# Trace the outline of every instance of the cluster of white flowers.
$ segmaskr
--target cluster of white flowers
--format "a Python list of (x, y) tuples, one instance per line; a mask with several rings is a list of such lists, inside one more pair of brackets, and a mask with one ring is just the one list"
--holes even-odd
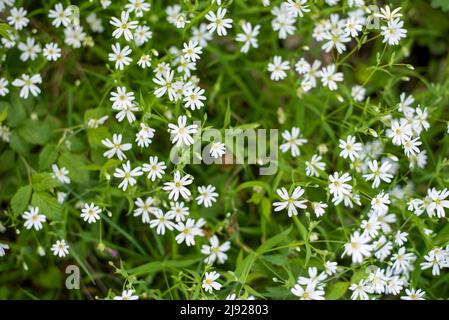
[[(15, 5), (13, 0), (0, 0), (0, 12), (5, 12), (7, 24), (12, 27), (1, 40), (2, 51), (18, 50), (23, 72), (9, 71), (0, 76), (0, 97), (16, 94), (22, 99), (38, 99), (47, 88), (48, 73), (36, 65), (43, 56), (45, 63), (64, 65), (68, 56), (83, 50), (96, 50), (107, 65), (107, 86), (97, 110), (104, 113), (86, 117), (84, 123), (74, 128), (88, 132), (88, 140), (97, 140), (98, 158), (82, 170), (101, 171), (95, 178), (108, 195), (76, 192), (76, 170), (57, 161), (58, 153), (48, 165), (52, 192), (59, 204), (75, 204), (82, 226), (102, 230), (106, 215), (112, 216), (113, 205), (105, 200), (107, 196), (120, 196), (129, 202), (129, 212), (154, 234), (160, 247), (162, 236), (201, 252), (201, 275), (199, 283), (204, 293), (211, 294), (222, 289), (219, 271), (209, 269), (215, 267), (230, 268), (227, 264), (234, 245), (251, 252), (240, 240), (238, 222), (231, 222), (226, 201), (233, 196), (231, 183), (221, 187), (205, 173), (197, 172), (183, 162), (171, 163), (168, 153), (158, 155), (159, 144), (166, 143), (162, 148), (189, 152), (206, 126), (207, 116), (214, 113), (213, 102), (221, 85), (221, 77), (215, 85), (200, 78), (202, 68), (210, 68), (204, 61), (210, 56), (220, 56), (218, 45), (234, 52), (223, 60), (250, 56), (269, 44), (261, 36), (271, 32), (282, 48), (298, 46), (300, 50), (272, 50), (259, 62), (268, 84), (275, 86), (292, 86), (291, 91), (301, 98), (320, 86), (331, 97), (361, 109), (365, 118), (370, 116), (369, 97), (373, 93), (367, 81), (351, 81), (345, 63), (366, 43), (377, 39), (385, 49), (394, 49), (407, 35), (400, 8), (381, 7), (378, 13), (371, 12), (363, 0), (326, 0), (324, 4), (308, 0), (263, 1), (266, 23), (233, 17), (232, 4), (219, 0), (212, 0), (204, 12), (196, 16), (179, 3), (163, 7), (166, 16), (162, 19), (151, 17), (152, 5), (144, 0), (128, 0), (125, 5), (104, 0), (82, 21), (73, 21), (72, 8), (57, 2), (46, 14), (54, 32), (55, 37), (41, 37), (27, 29), (38, 27), (26, 9)], [(341, 257), (339, 263), (329, 260), (326, 252), (313, 248), (323, 260), (322, 267), (310, 267), (305, 263), (308, 275), (299, 277), (296, 284), (290, 283), (290, 293), (302, 300), (323, 300), (330, 282), (344, 274), (340, 267), (346, 262), (363, 271), (348, 284), (352, 299), (373, 299), (392, 294), (406, 300), (425, 298), (425, 291), (414, 288), (411, 273), (418, 267), (437, 277), (443, 268), (449, 268), (449, 246), (427, 247), (422, 259), (410, 236), (413, 231), (433, 238), (431, 223), (444, 219), (449, 208), (449, 189), (429, 184), (427, 191), (416, 188), (406, 175), (427, 167), (426, 139), (433, 107), (417, 104), (413, 96), (402, 93), (384, 117), (380, 105), (374, 111), (382, 115), (381, 121), (347, 126), (350, 111), (333, 138), (336, 150), (329, 156), (328, 144), (318, 141), (309, 129), (295, 123), (282, 128), (282, 142), (278, 148), (288, 161), (280, 160), (281, 165), (294, 168), (288, 174), (279, 174), (263, 192), (254, 187), (255, 195), (247, 203), (262, 204), (262, 215), (271, 215), (266, 211), (283, 212), (298, 225), (304, 213), (310, 223), (303, 240), (308, 249), (326, 227), (317, 225), (328, 218), (341, 224), (337, 231), (345, 234), (345, 241), (330, 241), (337, 251), (331, 260)], [(40, 234), (58, 227), (44, 207), (26, 204), (20, 211), (24, 229)], [(70, 232), (50, 232), (53, 256), (63, 258), (70, 254), (72, 242), (64, 239)], [(156, 50), (157, 22), (178, 35), (170, 47)], [(209, 144), (209, 153), (215, 160), (228, 156), (227, 146), (220, 140)], [(7, 146), (14, 137), (15, 128), (4, 124), (0, 122), (0, 138)], [(140, 297), (129, 287), (114, 300), (134, 300)], [(226, 214), (226, 227), (211, 217), (215, 209)], [(128, 80), (128, 75), (135, 69), (150, 78)], [(325, 110), (320, 116), (325, 125), (334, 111)], [(415, 229), (405, 227), (413, 218), (423, 223)], [(9, 244), (0, 243), (0, 258), (10, 249)], [(285, 122), (285, 115), (280, 107), (278, 113), (280, 126)], [(66, 130), (57, 147), (63, 144), (66, 135), (74, 134), (71, 128)], [(229, 292), (227, 300), (249, 295)], [(373, 18), (380, 20), (377, 30), (370, 29)], [(308, 20), (311, 28), (300, 30), (301, 23)], [(344, 220), (340, 214), (342, 207), (350, 214)], [(318, 56), (313, 56), (310, 43), (317, 48)], [(403, 177), (401, 169), (405, 162), (408, 170)], [(320, 10), (320, 6), (336, 7), (329, 10)], [(232, 211), (239, 211), (232, 199)], [(231, 76), (239, 87), (247, 88)], [(275, 215), (272, 219), (283, 219), (282, 215)], [(84, 72), (82, 63), (75, 67)]]

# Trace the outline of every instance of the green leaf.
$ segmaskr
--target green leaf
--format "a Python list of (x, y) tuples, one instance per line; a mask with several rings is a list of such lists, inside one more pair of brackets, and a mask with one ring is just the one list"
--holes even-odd
[(329, 300), (336, 300), (342, 298), (346, 292), (350, 284), (350, 282), (337, 282), (330, 285), (328, 291), (327, 289), (326, 299)]
[(8, 114), (6, 107), (0, 114), (0, 123), (1, 123), (7, 118), (7, 114)]
[(55, 179), (53, 177), (50, 173), (37, 173), (32, 176), (32, 186), (35, 191), (49, 191), (56, 187), (60, 185), (58, 181)]
[(76, 154), (68, 153), (63, 153), (59, 158), (58, 162), (61, 167), (65, 167), (69, 172), (69, 176), (71, 177), (73, 181), (83, 184), (87, 183), (89, 180), (89, 173), (86, 168), (86, 160), (84, 156)]
[(101, 147), (105, 148), (104, 147), (101, 142), (103, 139), (110, 138), (110, 135), (111, 136), (107, 127), (100, 127), (98, 128), (88, 129), (87, 132), (89, 144), (91, 148), (95, 149)]
[(56, 163), (58, 155), (58, 150), (56, 145), (54, 144), (47, 144), (42, 150), (39, 155), (38, 163), (39, 167), (40, 170), (44, 170), (48, 168), (53, 164)]
[(12, 30), (10, 26), (8, 24), (4, 23), (0, 23), (0, 35), (5, 38), (9, 41), (11, 41), (11, 38), (8, 32)]
[(258, 254), (262, 254), (268, 251), (279, 244), (280, 243), (284, 241), (289, 241), (288, 236), (289, 234), (292, 230), (293, 226), (290, 226), (289, 228), (269, 239), (259, 247), (256, 251)]
[(43, 145), (51, 138), (52, 132), (51, 128), (49, 124), (45, 122), (34, 121), (30, 119), (26, 119), (23, 123), (18, 129), (19, 135), (26, 141), (32, 144)]
[(29, 151), (30, 147), (30, 145), (24, 141), (24, 139), (19, 136), (16, 132), (17, 131), (13, 131), (11, 134), (10, 139), (10, 147), (19, 154), (22, 155), (27, 155)]
[(444, 11), (449, 11), (449, 1), (445, 0), (432, 0), (432, 4), (431, 2), (432, 7), (436, 8), (440, 8)]
[(32, 191), (32, 189), (31, 185), (20, 187), (14, 195), (11, 200), (11, 206), (13, 214), (15, 217), (23, 213), (28, 206), (30, 199)]
[(54, 220), (60, 218), (61, 214), (61, 207), (57, 199), (47, 192), (43, 191), (34, 191), (32, 198), (32, 205), (40, 208), (40, 212), (45, 215), (50, 219)]
[(150, 262), (126, 271), (131, 275), (138, 276), (155, 273), (161, 271), (169, 269), (173, 269), (177, 270), (188, 267), (200, 261), (200, 259), (195, 259), (172, 260), (164, 261), (158, 261)]
[(434, 243), (443, 245), (448, 242), (449, 242), (449, 224), (446, 224), (438, 233), (436, 237), (434, 239)]

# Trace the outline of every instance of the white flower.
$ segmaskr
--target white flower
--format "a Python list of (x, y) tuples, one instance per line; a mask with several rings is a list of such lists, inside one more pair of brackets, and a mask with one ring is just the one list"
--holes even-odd
[(402, 246), (403, 245), (407, 242), (407, 238), (409, 234), (406, 232), (402, 232), (399, 230), (398, 230), (394, 237), (394, 241), (398, 246)]
[(10, 12), (10, 16), (7, 17), (7, 22), (17, 30), (21, 30), (28, 25), (30, 19), (26, 18), (27, 12), (24, 8), (21, 7), (17, 9), (18, 8), (13, 7)]
[(343, 149), (342, 150), (339, 155), (345, 159), (349, 157), (351, 161), (355, 161), (355, 159), (359, 158), (359, 154), (358, 152), (362, 150), (362, 145), (361, 143), (357, 143), (355, 142), (356, 140), (354, 136), (349, 135), (346, 141), (340, 139), (339, 143), (339, 148)]
[(174, 226), (180, 233), (176, 236), (175, 240), (176, 240), (178, 244), (180, 244), (185, 241), (187, 246), (191, 246), (195, 244), (195, 240), (194, 237), (197, 236), (202, 236), (205, 234), (204, 233), (201, 229), (201, 228), (203, 224), (204, 226), (205, 222), (202, 218), (196, 222), (195, 221), (195, 220), (188, 218), (185, 224), (182, 222), (178, 222), (178, 224)]
[(307, 3), (307, 0), (288, 0), (286, 6), (293, 17), (303, 17), (305, 12), (310, 12), (310, 8), (309, 10)]
[(208, 186), (199, 186), (197, 189), (199, 194), (196, 198), (198, 206), (204, 204), (205, 207), (211, 207), (213, 202), (216, 202), (216, 197), (218, 197), (218, 193), (215, 192), (216, 188), (215, 187), (211, 185), (206, 185)]
[(163, 175), (165, 172), (166, 167), (165, 162), (158, 162), (158, 157), (156, 156), (150, 156), (149, 159), (149, 163), (147, 163), (143, 164), (142, 169), (143, 172), (147, 172), (148, 174), (147, 178), (152, 180), (150, 181), (154, 181), (157, 179), (161, 179)]
[(360, 225), (360, 227), (363, 231), (362, 236), (367, 237), (365, 238), (373, 239), (379, 234), (379, 230), (381, 227), (376, 215), (372, 215), (368, 220), (363, 220)]
[(325, 211), (324, 209), (328, 207), (328, 205), (324, 203), (320, 202), (312, 202), (311, 205), (314, 212), (317, 217), (320, 217), (324, 215)]
[(244, 43), (241, 49), (240, 49), (242, 53), (247, 53), (251, 47), (256, 48), (258, 48), (258, 43), (257, 36), (259, 35), (260, 25), (255, 25), (253, 29), (251, 23), (247, 22), (243, 22), (242, 25), (243, 33), (239, 33), (236, 37), (236, 41)]
[(103, 153), (103, 156), (109, 158), (109, 159), (117, 155), (117, 156), (119, 160), (123, 160), (127, 158), (123, 151), (127, 151), (131, 149), (132, 147), (131, 143), (126, 143), (122, 144), (122, 135), (120, 134), (113, 134), (113, 138), (112, 141), (109, 139), (104, 139), (101, 141), (104, 146), (108, 148), (110, 148), (111, 149)]
[(352, 263), (361, 263), (365, 257), (369, 257), (371, 255), (372, 247), (369, 243), (370, 239), (364, 235), (360, 235), (358, 231), (357, 231), (352, 234), (350, 238), (350, 242), (344, 245), (344, 252), (342, 256), (348, 255), (352, 257)]
[(398, 18), (402, 17), (402, 14), (398, 12), (402, 9), (400, 7), (395, 9), (392, 12), (388, 4), (384, 6), (386, 7), (380, 8), (381, 13), (375, 13), (374, 16), (377, 17), (381, 18), (385, 20), (393, 20), (394, 18)]
[(224, 18), (225, 15), (227, 11), (226, 9), (220, 7), (215, 15), (214, 11), (210, 11), (206, 14), (205, 18), (210, 22), (207, 26), (207, 29), (212, 33), (216, 31), (219, 36), (223, 36), (227, 35), (227, 31), (226, 29), (232, 28), (232, 24), (233, 20), (229, 18)]
[(191, 196), (191, 192), (184, 186), (190, 185), (193, 181), (193, 177), (189, 175), (188, 174), (182, 177), (180, 172), (176, 171), (174, 174), (173, 182), (166, 182), (164, 183), (164, 187), (162, 189), (165, 191), (169, 191), (169, 200), (173, 199), (174, 201), (178, 200), (180, 194), (185, 200)]
[(86, 17), (86, 21), (89, 25), (92, 31), (95, 32), (100, 33), (104, 32), (104, 28), (102, 19), (97, 17), (98, 16), (94, 13), (96, 12), (92, 12)]
[(113, 52), (109, 53), (108, 57), (109, 61), (114, 62), (115, 62), (115, 68), (120, 70), (124, 70), (124, 66), (131, 64), (132, 58), (128, 57), (128, 56), (132, 51), (129, 46), (125, 46), (122, 50), (119, 43), (114, 44), (116, 45), (112, 45), (112, 48)]
[(143, 174), (140, 167), (139, 166), (131, 170), (131, 165), (129, 160), (121, 166), (124, 169), (116, 168), (114, 173), (114, 177), (123, 179), (119, 185), (118, 187), (123, 189), (121, 190), (126, 191), (128, 185), (132, 186), (136, 184), (137, 180), (134, 178)]
[(344, 31), (348, 36), (355, 37), (357, 37), (359, 33), (363, 30), (363, 20), (356, 16), (350, 16), (345, 20)]
[(64, 9), (62, 4), (61, 3), (57, 3), (56, 5), (55, 3), (54, 9), (49, 10), (48, 17), (53, 20), (51, 24), (57, 28), (61, 26), (67, 27), (70, 23), (70, 21), (71, 11), (69, 7)]
[(311, 65), (303, 58), (302, 58), (296, 62), (295, 67), (296, 72), (301, 75), (306, 74), (311, 69)]
[(9, 245), (1, 243), (0, 244), (0, 257), (3, 257), (5, 254), (7, 249), (8, 250), (10, 249)]
[(352, 180), (352, 177), (348, 174), (350, 173), (344, 173), (341, 177), (337, 171), (333, 175), (329, 175), (329, 192), (335, 197), (340, 199), (351, 194), (352, 190), (352, 186), (346, 183)]
[(35, 39), (30, 37), (28, 37), (26, 41), (26, 43), (20, 42), (18, 45), (18, 49), (22, 51), (22, 55), (21, 53), (20, 58), (22, 61), (26, 61), (29, 59), (33, 60), (32, 61), (36, 59), (39, 52), (40, 54), (41, 50), (41, 47), (39, 43), (35, 43)]
[(69, 175), (68, 177), (69, 171), (64, 167), (59, 168), (56, 164), (53, 164), (52, 167), (52, 172), (53, 170), (52, 176), (56, 179), (63, 184), (70, 184), (71, 181)]
[(142, 222), (145, 223), (150, 223), (150, 214), (155, 212), (159, 210), (157, 207), (152, 206), (155, 200), (151, 197), (147, 197), (145, 201), (144, 202), (141, 198), (137, 198), (135, 202), (134, 202), (137, 207), (133, 212), (133, 216), (137, 217), (138, 216), (142, 216)]
[(63, 192), (57, 192), (57, 199), (60, 204), (63, 204), (65, 202), (67, 195), (67, 193)]
[(134, 290), (130, 289), (131, 290), (124, 290), (120, 296), (116, 296), (112, 299), (117, 300), (137, 300), (140, 298), (136, 295), (134, 295)]
[(324, 296), (325, 292), (320, 288), (322, 287), (317, 287), (315, 283), (311, 282), (304, 287), (300, 284), (296, 284), (291, 290), (292, 294), (293, 294), (301, 299), (299, 300), (324, 300)]
[(174, 71), (169, 69), (162, 74), (156, 74), (156, 78), (153, 78), (153, 82), (161, 86), (154, 91), (154, 95), (159, 98), (163, 96), (166, 92), (167, 93), (170, 101), (174, 101), (176, 93), (174, 88), (173, 85), (173, 81)]
[(114, 102), (113, 103), (112, 108), (115, 110), (122, 109), (126, 107), (130, 107), (134, 106), (134, 102), (135, 98), (133, 92), (127, 92), (127, 91), (126, 87), (117, 87), (117, 92), (111, 92), (111, 96), (110, 101)]
[(200, 54), (202, 54), (202, 47), (200, 46), (199, 45), (198, 41), (193, 41), (191, 40), (187, 43), (183, 43), (184, 48), (182, 51), (185, 58), (190, 61), (194, 62), (199, 59), (200, 59)]
[(170, 123), (168, 126), (168, 131), (171, 135), (171, 142), (178, 147), (183, 146), (190, 146), (195, 141), (191, 136), (199, 132), (197, 124), (187, 125), (187, 116), (178, 116), (178, 125)]
[(424, 298), (425, 292), (420, 289), (418, 289), (416, 290), (412, 288), (413, 289), (405, 289), (406, 296), (401, 296), (402, 301), (403, 300), (425, 300)]
[(136, 140), (138, 146), (142, 148), (147, 147), (152, 143), (152, 139), (154, 136), (155, 129), (149, 127), (145, 124), (144, 123), (140, 123), (140, 127), (141, 127), (140, 131), (136, 134), (136, 137), (135, 142)]
[(0, 78), (0, 96), (5, 96), (9, 93), (8, 84), (9, 84), (8, 80), (4, 78)]
[(409, 252), (407, 253), (405, 247), (400, 247), (397, 253), (393, 254), (391, 258), (391, 262), (393, 263), (392, 268), (392, 270), (396, 273), (406, 273), (410, 272), (414, 270), (414, 263), (416, 259), (416, 257), (413, 253)]
[(26, 220), (24, 224), (25, 228), (29, 230), (29, 229), (33, 228), (37, 231), (41, 230), (43, 227), (42, 223), (46, 222), (46, 216), (41, 214), (39, 214), (39, 208), (37, 207), (32, 207), (30, 206), (28, 210), (30, 211), (25, 211), (22, 217)]
[(362, 279), (356, 284), (354, 283), (350, 285), (349, 290), (353, 291), (351, 298), (353, 300), (359, 299), (362, 300), (369, 300), (369, 298), (368, 293), (372, 293), (371, 292), (370, 288), (366, 285), (366, 281)]
[(33, 96), (38, 96), (41, 92), (40, 88), (35, 84), (40, 84), (42, 83), (42, 79), (40, 75), (41, 74), (36, 74), (30, 77), (28, 74), (23, 74), (22, 73), (21, 78), (15, 79), (12, 83), (12, 85), (17, 87), (21, 87), (20, 93), (20, 97), (25, 99), (28, 98), (30, 91)]
[(128, 11), (129, 12), (135, 12), (136, 17), (141, 18), (139, 17), (143, 17), (143, 12), (146, 12), (150, 10), (151, 6), (152, 5), (148, 3), (143, 0), (127, 0), (130, 2), (124, 6)]
[(436, 210), (436, 216), (439, 218), (444, 218), (445, 216), (445, 208), (449, 208), (449, 200), (445, 200), (449, 195), (449, 191), (446, 189), (439, 191), (438, 191), (434, 188), (428, 190), (427, 200), (430, 202), (427, 207), (426, 210), (429, 216), (429, 217), (433, 217)]
[(318, 170), (324, 171), (325, 169), (325, 163), (321, 161), (322, 157), (320, 155), (314, 154), (316, 155), (313, 155), (310, 161), (305, 161), (306, 167), (306, 175), (309, 176), (313, 176), (318, 177), (320, 176)]
[(155, 219), (150, 220), (150, 227), (152, 228), (156, 228), (156, 233), (159, 235), (164, 235), (165, 233), (165, 228), (166, 228), (172, 231), (176, 224), (171, 221), (168, 213), (166, 214), (163, 213), (162, 210), (158, 209), (159, 210), (155, 210), (151, 213), (155, 216)]
[(201, 101), (205, 101), (207, 99), (204, 95), (205, 90), (199, 87), (194, 87), (184, 91), (183, 93), (184, 97), (183, 102), (184, 100), (184, 107), (193, 110), (197, 109), (201, 109), (204, 105), (205, 104)]
[(338, 89), (337, 82), (343, 81), (343, 73), (339, 72), (336, 72), (336, 66), (337, 65), (333, 64), (329, 66), (324, 68), (320, 71), (316, 75), (321, 78), (323, 85), (328, 87), (331, 91), (334, 91)]
[(351, 95), (356, 102), (362, 102), (365, 98), (366, 90), (363, 86), (357, 85), (355, 86), (353, 86), (351, 90)]
[(139, 26), (135, 29), (134, 33), (134, 37), (135, 43), (137, 46), (141, 46), (147, 42), (152, 38), (153, 34), (149, 27), (145, 25), (141, 26)]
[(148, 67), (151, 67), (151, 59), (150, 55), (146, 54), (145, 54), (141, 56), (137, 63), (139, 67), (140, 66), (143, 70), (144, 69)]
[(420, 138), (416, 138), (404, 142), (403, 147), (405, 155), (410, 158), (411, 157), (416, 156), (420, 153), (420, 149), (418, 147), (423, 143), (418, 139)]
[(388, 206), (391, 202), (389, 199), (389, 194), (383, 191), (377, 195), (372, 199), (371, 204), (371, 208), (373, 209), (374, 213), (387, 213), (388, 211)]
[(391, 163), (387, 161), (382, 162), (380, 166), (380, 168), (377, 160), (373, 160), (373, 161), (368, 162), (370, 173), (366, 174), (363, 175), (367, 182), (373, 180), (372, 187), (373, 188), (377, 188), (380, 184), (381, 180), (386, 182), (387, 183), (391, 183), (393, 176), (390, 172), (392, 167)]
[(185, 206), (184, 207), (184, 202), (174, 202), (176, 203), (171, 202), (170, 205), (170, 209), (167, 213), (169, 218), (172, 219), (174, 218), (176, 222), (184, 221), (189, 214), (189, 208)]
[(288, 216), (291, 217), (298, 214), (297, 209), (295, 208), (304, 209), (308, 206), (304, 204), (308, 201), (304, 200), (298, 200), (304, 193), (304, 189), (298, 186), (294, 190), (291, 197), (288, 192), (284, 187), (276, 191), (280, 198), (285, 201), (278, 202), (274, 202), (273, 205), (275, 208), (274, 210), (277, 212), (283, 210), (287, 208), (288, 212)]
[(57, 256), (61, 258), (66, 256), (68, 253), (69, 246), (67, 245), (65, 240), (63, 239), (59, 240), (57, 240), (55, 244), (51, 247), (51, 250), (55, 256)]
[(337, 52), (341, 55), (345, 50), (346, 52), (346, 46), (343, 44), (351, 41), (351, 40), (343, 30), (338, 28), (339, 29), (334, 29), (329, 32), (326, 32), (323, 37), (327, 41), (322, 47), (323, 50), (328, 53), (334, 48), (336, 48)]
[(441, 254), (441, 248), (436, 248), (431, 250), (428, 254), (423, 257), (425, 261), (420, 264), (422, 270), (426, 270), (427, 269), (432, 268), (432, 276), (436, 276), (440, 275), (440, 272), (442, 268), (447, 268), (449, 267), (449, 263), (447, 255), (445, 256)]
[(172, 24), (176, 24), (177, 16), (180, 14), (181, 10), (181, 6), (178, 4), (176, 4), (172, 6), (167, 6), (165, 12), (166, 10), (167, 17), (167, 21)]
[(218, 237), (214, 235), (208, 240), (210, 241), (210, 245), (204, 245), (202, 246), (201, 253), (205, 254), (207, 256), (204, 261), (208, 264), (213, 264), (217, 259), (219, 264), (224, 264), (228, 257), (225, 252), (229, 250), (230, 248), (230, 242), (228, 241), (224, 242), (221, 246), (219, 243)]
[(411, 107), (415, 101), (413, 96), (411, 95), (407, 96), (406, 93), (402, 92), (400, 96), (400, 101), (398, 105), (398, 110), (399, 112), (403, 112), (405, 116), (413, 115), (414, 111), (415, 110)]
[(133, 35), (131, 30), (135, 29), (137, 27), (138, 23), (137, 21), (128, 21), (129, 19), (129, 12), (127, 11), (122, 11), (121, 14), (121, 18), (119, 19), (115, 17), (111, 17), (110, 24), (117, 28), (113, 31), (112, 36), (117, 39), (118, 39), (123, 35), (126, 41), (129, 41), (133, 39)]
[(271, 12), (275, 17), (271, 22), (272, 28), (274, 31), (278, 31), (278, 35), (279, 39), (286, 39), (288, 35), (292, 35), (295, 32), (296, 28), (295, 26), (296, 20), (290, 12), (288, 6), (287, 8), (287, 3), (283, 2), (279, 7), (273, 7)]
[(64, 36), (65, 34), (64, 42), (74, 48), (80, 48), (82, 44), (83, 41), (85, 40), (86, 34), (81, 26), (77, 25), (73, 26), (74, 25), (70, 25), (64, 29)]
[(274, 81), (278, 81), (283, 79), (287, 77), (287, 75), (286, 71), (290, 70), (290, 65), (289, 61), (282, 61), (282, 58), (279, 56), (274, 56), (273, 58), (273, 62), (269, 62), (267, 70), (271, 72), (270, 79)]
[(214, 291), (212, 290), (220, 290), (222, 286), (221, 284), (216, 281), (220, 276), (217, 272), (213, 271), (211, 272), (206, 272), (202, 283), (202, 287), (206, 292), (211, 293)]
[(49, 61), (54, 61), (58, 60), (61, 56), (61, 49), (59, 48), (57, 43), (49, 43), (48, 45), (47, 43), (43, 51), (43, 53), (44, 57)]
[(326, 261), (325, 265), (324, 263), (325, 271), (328, 275), (332, 275), (336, 274), (338, 265), (337, 264), (336, 262)]
[(81, 211), (82, 211), (81, 218), (85, 219), (83, 220), (90, 224), (95, 222), (100, 219), (100, 215), (99, 215), (102, 211), (100, 208), (93, 203), (92, 203), (89, 205), (86, 203)]
[(384, 37), (383, 41), (384, 43), (388, 43), (390, 45), (398, 45), (401, 39), (406, 37), (407, 31), (407, 30), (403, 28), (404, 22), (397, 18), (398, 19), (390, 20), (387, 22), (387, 26), (382, 26), (381, 28), (382, 32), (381, 33)]
[(285, 153), (289, 150), (291, 150), (291, 154), (294, 158), (300, 155), (300, 151), (299, 147), (303, 145), (309, 141), (300, 137), (300, 129), (296, 127), (292, 127), (291, 133), (287, 130), (285, 130), (282, 134), (282, 136), (285, 142), (280, 146), (281, 151)]
[(316, 78), (320, 76), (321, 61), (317, 60), (315, 60), (308, 70), (305, 72), (304, 81), (308, 83), (309, 84), (311, 88), (313, 88), (317, 86), (317, 82)]
[(202, 23), (198, 26), (200, 27), (192, 26), (192, 33), (191, 40), (194, 41), (198, 41), (199, 45), (203, 48), (207, 46), (207, 42), (211, 40), (213, 36), (212, 35), (207, 29), (207, 24), (203, 23)]

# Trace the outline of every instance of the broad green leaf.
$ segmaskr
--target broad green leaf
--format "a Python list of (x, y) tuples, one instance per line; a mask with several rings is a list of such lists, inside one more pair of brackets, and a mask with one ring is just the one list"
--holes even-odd
[(350, 284), (350, 282), (337, 282), (330, 285), (327, 290), (326, 297), (327, 300), (336, 300), (342, 298), (345, 294)]
[(58, 162), (61, 167), (65, 167), (69, 172), (69, 175), (73, 181), (84, 184), (88, 182), (89, 178), (89, 173), (86, 167), (86, 160), (84, 156), (77, 154), (68, 153), (64, 153), (60, 155)]
[(49, 140), (52, 134), (52, 130), (50, 125), (46, 122), (34, 121), (30, 119), (26, 119), (21, 125), (18, 129), (19, 135), (26, 141), (32, 144), (43, 145)]
[(37, 173), (32, 176), (32, 186), (35, 191), (49, 191), (60, 185), (60, 183), (49, 173)]
[(56, 163), (58, 155), (58, 150), (56, 145), (54, 144), (47, 144), (42, 150), (39, 155), (38, 164), (39, 164), (39, 168), (40, 170), (44, 170), (48, 168), (53, 164)]
[(61, 214), (61, 206), (55, 197), (53, 197), (50, 193), (43, 191), (35, 191), (32, 196), (32, 205), (40, 208), (40, 212), (50, 219), (55, 220), (60, 218)]
[(10, 140), (10, 147), (19, 154), (24, 156), (28, 154), (30, 149), (30, 145), (26, 142), (24, 140), (21, 136), (14, 131), (11, 133)]
[(30, 199), (32, 191), (32, 189), (31, 185), (20, 187), (14, 195), (11, 200), (11, 208), (14, 215), (15, 216), (21, 215), (26, 209), (28, 206)]

